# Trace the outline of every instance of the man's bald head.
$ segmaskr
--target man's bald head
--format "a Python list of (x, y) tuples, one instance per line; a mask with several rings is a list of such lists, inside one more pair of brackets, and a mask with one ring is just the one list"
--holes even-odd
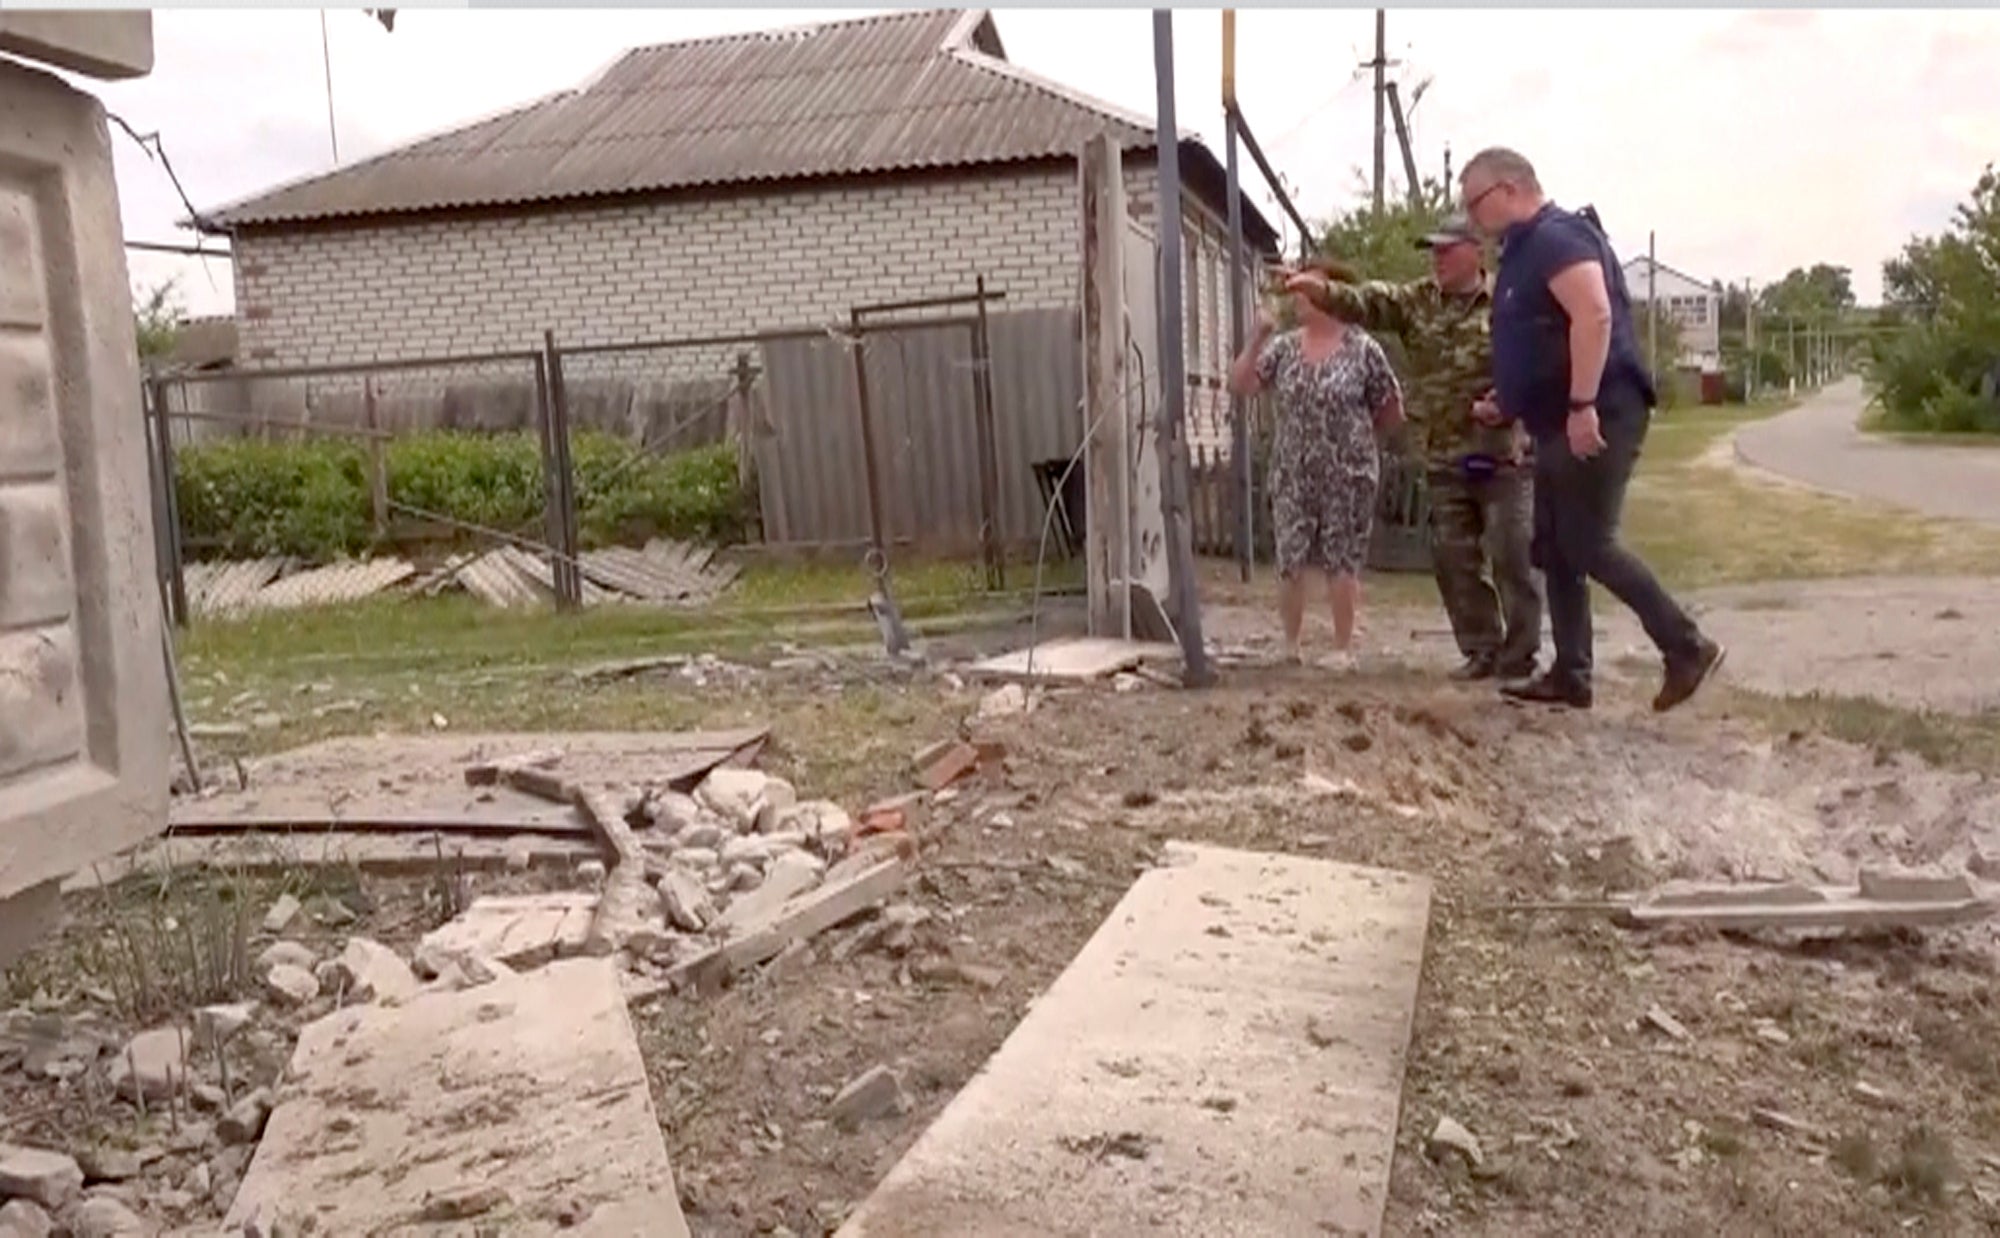
[(1509, 148), (1495, 146), (1478, 151), (1461, 169), (1459, 180), (1464, 210), (1478, 228), (1489, 235), (1497, 234), (1509, 225), (1531, 217), (1544, 201), (1544, 194), (1533, 165), (1525, 156)]

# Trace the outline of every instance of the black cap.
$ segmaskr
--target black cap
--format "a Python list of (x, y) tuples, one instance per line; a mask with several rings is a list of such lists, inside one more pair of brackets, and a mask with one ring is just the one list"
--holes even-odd
[(1419, 239), (1416, 244), (1418, 248), (1429, 249), (1464, 243), (1478, 244), (1479, 236), (1464, 215), (1455, 213), (1445, 218), (1437, 228)]

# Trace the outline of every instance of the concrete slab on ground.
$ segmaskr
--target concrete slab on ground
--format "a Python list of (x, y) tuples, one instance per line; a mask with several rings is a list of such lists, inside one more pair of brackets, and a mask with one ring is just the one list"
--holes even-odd
[(176, 800), (169, 811), (172, 831), (181, 835), (249, 830), (324, 829), (505, 834), (526, 832), (589, 838), (591, 828), (571, 803), (557, 803), (504, 786), (468, 786), (466, 766), (539, 750), (559, 749), (563, 756), (548, 772), (562, 780), (588, 787), (667, 787), (688, 791), (711, 769), (761, 745), (768, 727), (712, 732), (597, 732), (444, 736), (408, 735), (326, 740), (258, 760), (249, 766), (247, 789)]
[(613, 962), (581, 958), (460, 992), (425, 995), (398, 1007), (353, 1006), (304, 1027), (276, 1110), (225, 1222), (230, 1233), (257, 1219), (267, 1234), (280, 1216), (327, 1234), (430, 1234), (486, 1232), (687, 1238), (687, 1227)]
[(1301, 858), (1174, 844), (1168, 865), (1142, 876), (1016, 1030), (839, 1231), (839, 1238), (1048, 1238), (1055, 1235), (1170, 1233), (1208, 1236), (1380, 1232), (1428, 918), (1430, 883), (1422, 877)]
[(976, 676), (995, 679), (1050, 681), (1089, 681), (1128, 671), (1148, 661), (1176, 661), (1182, 656), (1178, 646), (1108, 638), (1082, 637), (1046, 640), (1027, 648), (977, 662), (971, 669)]

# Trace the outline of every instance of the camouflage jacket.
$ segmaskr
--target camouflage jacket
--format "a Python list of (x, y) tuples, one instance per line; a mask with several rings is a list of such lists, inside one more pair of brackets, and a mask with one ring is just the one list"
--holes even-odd
[(1413, 442), (1431, 468), (1455, 468), (1466, 455), (1483, 454), (1504, 462), (1513, 454), (1511, 427), (1483, 427), (1470, 416), (1473, 402), (1491, 387), (1490, 293), (1486, 288), (1469, 298), (1447, 295), (1430, 277), (1402, 284), (1373, 281), (1356, 284), (1333, 283), (1315, 300), (1329, 312), (1358, 323), (1371, 332), (1399, 336), (1407, 359), (1403, 377), (1405, 408), (1414, 436)]

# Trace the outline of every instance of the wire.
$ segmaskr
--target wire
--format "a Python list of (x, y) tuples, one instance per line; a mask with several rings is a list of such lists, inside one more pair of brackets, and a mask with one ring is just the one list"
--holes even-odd
[(175, 171), (158, 132), (142, 135), (118, 114), (106, 112), (108, 119), (118, 125), (147, 155), (150, 160), (159, 164), (166, 173), (191, 221), (200, 229), (206, 231), (222, 231), (204, 213), (194, 207)]

